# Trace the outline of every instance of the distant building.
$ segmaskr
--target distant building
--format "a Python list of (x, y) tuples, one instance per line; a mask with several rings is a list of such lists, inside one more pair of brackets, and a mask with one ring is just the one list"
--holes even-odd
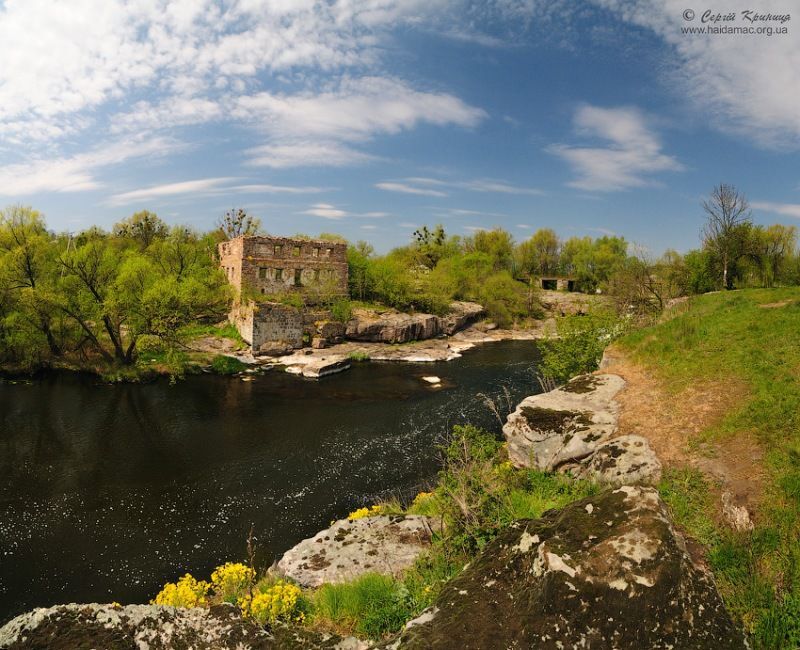
[(580, 290), (576, 278), (560, 276), (543, 276), (539, 278), (541, 288), (545, 290), (550, 290), (567, 291), (571, 292)]
[(346, 296), (348, 289), (348, 266), (346, 256), (347, 243), (324, 240), (312, 240), (263, 236), (249, 236), (236, 238), (219, 244), (220, 265), (226, 273), (230, 283), (240, 292), (248, 287), (254, 293), (269, 296), (278, 296), (293, 292), (309, 294), (313, 297), (314, 292)]

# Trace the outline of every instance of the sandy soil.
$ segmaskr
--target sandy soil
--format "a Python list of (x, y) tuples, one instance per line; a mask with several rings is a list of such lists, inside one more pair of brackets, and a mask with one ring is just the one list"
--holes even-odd
[(628, 382), (617, 398), (621, 408), (618, 435), (634, 433), (647, 437), (665, 467), (689, 466), (699, 469), (717, 485), (720, 491), (730, 491), (736, 505), (746, 507), (751, 514), (756, 511), (764, 483), (763, 464), (763, 452), (752, 435), (744, 430), (722, 440), (700, 441), (698, 434), (720, 422), (731, 409), (740, 404), (747, 393), (746, 385), (726, 379), (717, 383), (705, 383), (695, 384), (676, 393), (668, 388), (651, 372), (627, 358), (620, 350), (613, 348), (606, 353), (610, 363), (598, 372), (619, 374)]

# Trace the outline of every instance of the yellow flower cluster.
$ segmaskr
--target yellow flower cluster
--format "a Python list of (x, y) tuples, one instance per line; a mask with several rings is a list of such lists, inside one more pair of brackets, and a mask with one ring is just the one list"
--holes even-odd
[(152, 604), (188, 608), (201, 606), (206, 604), (207, 600), (207, 596), (210, 586), (209, 582), (197, 580), (187, 573), (175, 583), (167, 583), (152, 602)]
[(350, 513), (347, 518), (351, 521), (373, 516), (381, 515), (385, 508), (379, 504), (375, 504), (368, 508), (364, 507), (358, 509)]
[(211, 576), (211, 583), (216, 595), (220, 597), (224, 600), (234, 602), (241, 592), (249, 588), (255, 578), (255, 572), (252, 568), (240, 563), (227, 562), (223, 565), (216, 568)]
[(251, 617), (262, 624), (278, 621), (291, 622), (302, 622), (306, 616), (299, 610), (298, 606), (301, 589), (295, 585), (281, 580), (266, 590), (251, 597), (247, 596), (239, 600), (239, 605), (244, 615)]
[(415, 497), (413, 501), (412, 506), (416, 506), (427, 500), (431, 498), (435, 494), (432, 492), (419, 492)]

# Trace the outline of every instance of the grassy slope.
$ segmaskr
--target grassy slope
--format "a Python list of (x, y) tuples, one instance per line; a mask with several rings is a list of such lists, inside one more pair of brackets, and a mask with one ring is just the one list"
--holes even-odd
[(705, 381), (723, 383), (731, 379), (745, 383), (747, 395), (711, 429), (701, 432), (699, 438), (711, 447), (744, 433), (753, 434), (762, 448), (767, 479), (756, 520), (756, 529), (751, 533), (734, 533), (714, 521), (715, 503), (708, 480), (689, 469), (676, 469), (668, 473), (661, 488), (680, 522), (709, 547), (709, 561), (729, 606), (751, 633), (757, 648), (800, 648), (800, 288), (715, 293), (694, 298), (680, 315), (669, 321), (632, 333), (619, 343), (637, 361), (651, 369), (676, 393), (692, 382)]

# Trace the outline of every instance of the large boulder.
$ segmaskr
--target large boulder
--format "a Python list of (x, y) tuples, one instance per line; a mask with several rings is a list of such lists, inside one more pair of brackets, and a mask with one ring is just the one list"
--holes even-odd
[(483, 306), (477, 303), (461, 301), (456, 301), (450, 304), (450, 312), (440, 319), (441, 332), (446, 335), (450, 336), (472, 323), (485, 313)]
[(544, 471), (573, 466), (590, 455), (599, 443), (609, 439), (616, 430), (618, 407), (613, 398), (625, 383), (621, 377), (614, 375), (584, 375), (574, 379), (561, 388), (525, 398), (509, 416), (503, 430), (507, 441), (510, 459), (518, 467), (532, 467)]
[(636, 435), (614, 437), (617, 430), (619, 406), (614, 398), (626, 383), (621, 377), (611, 374), (577, 376), (561, 388), (525, 398), (508, 418), (503, 430), (507, 442), (510, 460), (518, 467), (530, 467), (545, 471), (569, 471), (574, 475), (613, 485), (634, 484), (654, 484), (661, 478), (661, 465), (647, 439)]
[(559, 511), (549, 511), (541, 519), (517, 521), (484, 549), (479, 558), (446, 585), (435, 603), (397, 637), (379, 647), (398, 649), (460, 648), (481, 650), (506, 648), (663, 649), (743, 649), (747, 645), (725, 609), (708, 571), (689, 556), (685, 539), (672, 523), (655, 488), (627, 486), (573, 503)]
[(316, 634), (305, 629), (286, 626), (274, 626), (268, 631), (251, 621), (242, 618), (233, 606), (221, 605), (210, 608), (180, 608), (152, 605), (132, 605), (70, 604), (36, 609), (13, 619), (0, 629), (0, 648), (7, 650), (71, 650), (95, 648), (105, 650), (173, 650), (179, 648), (198, 650), (308, 650), (325, 649), (354, 650), (365, 646), (355, 639)]
[(307, 587), (316, 587), (324, 583), (335, 583), (347, 581), (369, 572), (397, 575), (414, 564), (417, 557), (430, 546), (433, 532), (438, 529), (437, 522), (428, 517), (412, 515), (382, 515), (361, 518), (351, 521), (347, 519), (336, 521), (330, 527), (301, 542), (285, 553), (275, 566), (274, 571)]
[(348, 322), (345, 335), (347, 339), (356, 341), (390, 343), (402, 343), (431, 338), (439, 334), (439, 318), (430, 314), (409, 314), (393, 312), (380, 315), (380, 316), (360, 314)]

